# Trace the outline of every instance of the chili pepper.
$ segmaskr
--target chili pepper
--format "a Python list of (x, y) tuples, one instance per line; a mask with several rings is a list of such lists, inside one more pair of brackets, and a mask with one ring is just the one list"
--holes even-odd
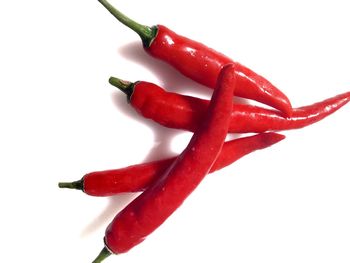
[[(166, 127), (194, 131), (204, 118), (209, 101), (191, 96), (187, 96), (176, 93), (168, 92), (155, 84), (143, 81), (133, 83), (116, 78), (110, 77), (110, 83), (118, 88), (126, 94), (129, 102), (138, 113), (147, 118), (151, 119), (160, 124)], [(350, 91), (307, 106), (292, 109), (291, 116), (286, 118), (277, 111), (256, 106), (244, 104), (235, 104), (231, 114), (231, 119), (229, 128), (229, 132), (234, 133), (241, 133), (273, 131), (296, 129), (307, 126), (319, 121), (333, 113), (350, 101)]]
[[(94, 196), (110, 196), (125, 192), (138, 192), (143, 191), (155, 180), (162, 175), (165, 171), (174, 161), (176, 157), (175, 157), (149, 162), (141, 164), (132, 165), (124, 168), (109, 170), (93, 172), (84, 175), (82, 179), (74, 182), (63, 183), (59, 183), (59, 188), (68, 188), (80, 190), (83, 190), (86, 194)], [(216, 161), (209, 171), (211, 173), (231, 164), (245, 155), (257, 150), (266, 148), (284, 139), (286, 137), (280, 134), (271, 132), (272, 133), (262, 133), (255, 135), (237, 139), (225, 142), (219, 155)]]
[[(150, 27), (140, 24), (127, 17), (115, 8), (106, 0), (99, 0), (100, 3), (114, 16), (122, 23), (137, 33), (141, 38), (145, 51), (152, 56), (166, 62), (175, 68), (184, 75), (199, 83), (211, 88), (215, 88), (216, 80), (221, 69), (225, 65), (229, 63), (234, 63), (231, 59), (220, 53), (200, 43), (185, 37), (179, 35), (162, 25)], [(291, 105), (286, 95), (285, 95), (266, 79), (239, 63), (236, 63), (237, 81), (237, 86), (234, 95), (255, 100), (268, 105), (281, 111), (288, 117), (291, 113)]]
[(223, 68), (218, 78), (218, 86), (213, 93), (211, 101), (206, 114), (206, 121), (202, 123), (194, 133), (188, 145), (162, 176), (155, 181), (142, 193), (128, 205), (118, 214), (107, 228), (105, 235), (105, 247), (94, 262), (101, 262), (109, 253), (124, 253), (141, 242), (164, 222), (183, 202), (200, 183), (209, 171), (220, 152), (228, 130), (229, 118), (232, 107), (232, 95), (235, 85), (234, 80), (236, 76), (232, 65), (228, 65)]

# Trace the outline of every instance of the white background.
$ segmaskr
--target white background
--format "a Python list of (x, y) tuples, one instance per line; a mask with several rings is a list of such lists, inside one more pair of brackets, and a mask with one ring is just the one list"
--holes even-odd
[[(108, 84), (108, 77), (112, 75), (132, 81), (145, 80), (164, 86), (169, 90), (208, 98), (211, 94), (209, 90), (186, 79), (164, 64), (149, 57), (142, 49), (138, 36), (115, 20), (96, 0), (74, 0), (46, 1), (33, 0), (29, 1), (0, 1), (0, 139), (1, 213), (0, 236), (1, 262), (91, 262), (103, 246), (104, 230), (116, 213), (135, 196), (126, 194), (111, 198), (96, 198), (87, 196), (78, 191), (58, 189), (57, 182), (76, 180), (91, 171), (122, 167), (140, 162), (162, 158), (178, 153), (184, 148), (191, 134), (163, 128), (138, 116), (126, 102), (124, 95)], [(350, 262), (350, 220), (349, 129), (350, 104), (329, 117), (318, 123), (300, 130), (283, 132), (288, 138), (273, 147), (249, 155), (229, 167), (209, 176), (172, 217), (144, 242), (126, 254), (111, 257), (105, 262), (200, 262), (204, 261), (245, 263), (258, 262)], [(131, 1), (112, 0), (112, 3), (136, 20), (148, 25), (164, 24), (181, 34), (202, 42), (222, 52), (264, 76), (286, 93), (295, 107), (310, 104), (346, 91), (350, 90), (350, 21), (348, 1), (222, 1)]]

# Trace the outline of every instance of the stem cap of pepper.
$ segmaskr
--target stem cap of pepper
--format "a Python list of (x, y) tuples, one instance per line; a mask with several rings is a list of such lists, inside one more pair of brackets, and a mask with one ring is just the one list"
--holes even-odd
[(123, 24), (131, 29), (139, 35), (141, 39), (144, 46), (145, 47), (150, 47), (157, 34), (158, 30), (157, 26), (150, 27), (145, 25), (143, 25), (133, 20), (122, 13), (112, 5), (106, 0), (98, 0), (113, 16)]
[(92, 263), (99, 263), (101, 262), (112, 254), (108, 249), (107, 247), (104, 247), (96, 258)]
[(131, 96), (134, 90), (134, 85), (136, 84), (128, 81), (127, 81), (114, 77), (110, 77), (109, 79), (109, 83), (114, 86), (118, 88), (120, 90), (127, 95), (127, 100), (130, 101)]
[(66, 188), (70, 189), (83, 190), (83, 180), (77, 180), (79, 181), (67, 182), (59, 182), (58, 185), (59, 188)]

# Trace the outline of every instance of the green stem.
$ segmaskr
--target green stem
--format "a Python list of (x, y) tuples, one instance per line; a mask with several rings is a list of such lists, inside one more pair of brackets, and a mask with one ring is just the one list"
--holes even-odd
[(129, 102), (134, 90), (134, 85), (136, 84), (128, 81), (127, 81), (114, 77), (110, 77), (109, 79), (109, 83), (114, 86), (118, 88), (120, 90), (127, 95), (127, 98)]
[(104, 247), (96, 258), (92, 263), (99, 263), (103, 261), (105, 259), (112, 254), (106, 247)]
[(66, 188), (70, 189), (83, 190), (83, 180), (77, 180), (79, 181), (67, 182), (59, 182), (58, 184), (59, 188)]
[(140, 24), (133, 20), (128, 17), (122, 13), (113, 6), (106, 0), (98, 0), (110, 13), (122, 23), (126, 26), (128, 27), (138, 34), (142, 40), (143, 44), (145, 47), (149, 47), (156, 36), (157, 34), (157, 27), (151, 27)]

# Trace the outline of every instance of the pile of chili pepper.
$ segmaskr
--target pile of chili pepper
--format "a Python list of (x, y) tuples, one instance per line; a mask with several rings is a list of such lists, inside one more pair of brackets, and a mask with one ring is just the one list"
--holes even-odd
[[(186, 148), (178, 156), (111, 170), (91, 172), (78, 181), (58, 183), (60, 188), (78, 189), (89, 195), (96, 196), (110, 196), (125, 192), (141, 192), (141, 194), (128, 204), (122, 211), (117, 214), (106, 230), (104, 240), (105, 246), (93, 262), (100, 262), (110, 255), (126, 252), (141, 242), (164, 222), (185, 200), (195, 189), (206, 175), (231, 164), (240, 158), (254, 151), (268, 147), (282, 140), (285, 136), (274, 132), (285, 130), (301, 128), (314, 123), (330, 115), (350, 101), (350, 91), (314, 104), (293, 109), (288, 97), (267, 80), (250, 69), (236, 62), (222, 54), (200, 43), (177, 34), (163, 25), (150, 27), (137, 23), (120, 12), (105, 0), (98, 0), (106, 9), (122, 23), (134, 31), (140, 36), (145, 51), (154, 57), (166, 62), (187, 77), (214, 90), (210, 101), (167, 91), (153, 83), (143, 81), (131, 82), (112, 77), (108, 81), (127, 95), (128, 102), (139, 114), (166, 127), (191, 131), (193, 135)], [(232, 96), (237, 96), (253, 100), (267, 105), (275, 109), (245, 104), (233, 104)], [(227, 133), (258, 133), (254, 135), (228, 141), (225, 141)]]

